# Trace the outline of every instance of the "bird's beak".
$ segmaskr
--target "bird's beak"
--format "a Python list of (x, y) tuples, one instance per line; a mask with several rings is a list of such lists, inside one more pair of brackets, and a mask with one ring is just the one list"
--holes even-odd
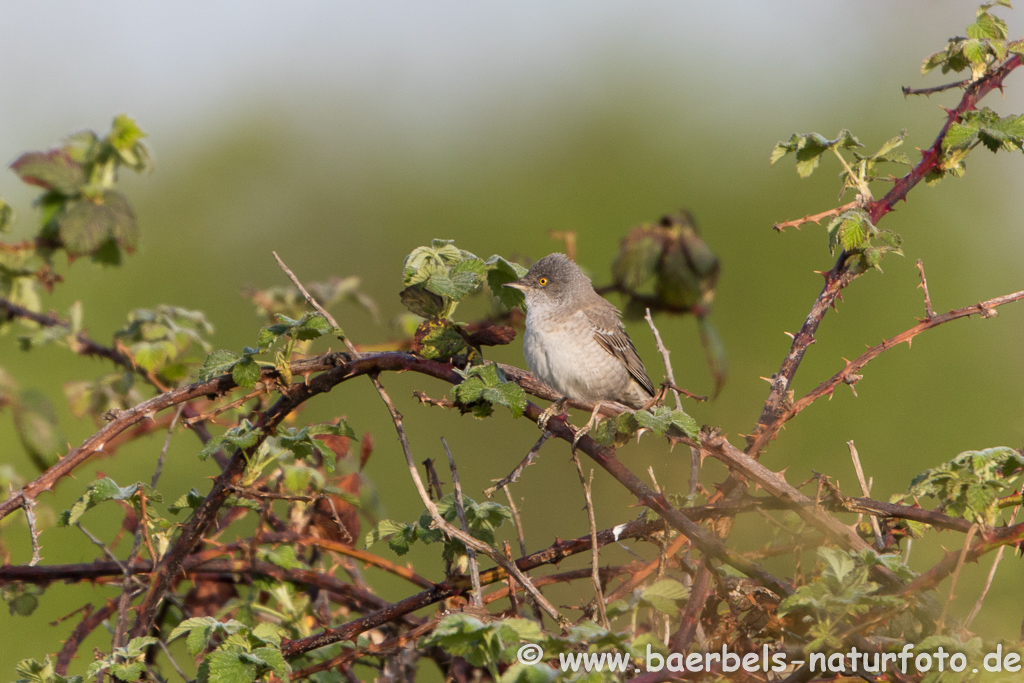
[(531, 287), (522, 280), (506, 283), (502, 286), (516, 289), (524, 292)]

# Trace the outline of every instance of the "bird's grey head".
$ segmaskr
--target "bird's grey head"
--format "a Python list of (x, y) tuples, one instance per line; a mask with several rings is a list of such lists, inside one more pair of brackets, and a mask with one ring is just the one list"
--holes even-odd
[(562, 253), (553, 253), (539, 260), (520, 280), (504, 285), (524, 291), (528, 306), (533, 306), (542, 302), (565, 303), (574, 303), (593, 295), (594, 291), (590, 280), (581, 270), (577, 264)]

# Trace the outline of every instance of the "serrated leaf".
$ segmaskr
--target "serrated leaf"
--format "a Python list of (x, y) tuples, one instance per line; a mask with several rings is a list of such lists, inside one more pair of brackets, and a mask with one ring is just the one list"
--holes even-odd
[(217, 650), (209, 655), (206, 659), (209, 669), (208, 683), (251, 683), (255, 680), (256, 672), (256, 664), (250, 661), (243, 661), (239, 653), (222, 650)]
[(277, 649), (269, 647), (261, 647), (253, 650), (251, 654), (260, 659), (262, 663), (271, 669), (278, 677), (284, 681), (289, 681), (289, 675), (291, 671), (291, 667), (286, 662), (281, 651)]
[(69, 253), (77, 255), (90, 254), (111, 236), (113, 219), (111, 213), (106, 207), (87, 200), (71, 200), (67, 205), (65, 210), (57, 219), (59, 238)]
[(109, 223), (109, 234), (121, 249), (131, 252), (137, 248), (139, 243), (139, 233), (136, 216), (126, 197), (120, 192), (113, 190), (103, 192), (102, 198), (103, 204)]
[(206, 381), (223, 374), (230, 372), (235, 363), (240, 359), (239, 355), (229, 350), (216, 350), (208, 355), (201, 368), (199, 374), (200, 381)]
[(486, 261), (487, 271), (487, 283), (492, 293), (505, 307), (510, 309), (516, 307), (525, 310), (525, 297), (522, 292), (513, 288), (505, 287), (504, 285), (522, 278), (529, 270), (520, 265), (505, 259), (498, 255), (493, 255)]
[(24, 182), (42, 187), (67, 196), (73, 196), (79, 193), (88, 180), (84, 169), (62, 150), (52, 150), (45, 152), (29, 152), (22, 155), (11, 164), (11, 168), (19, 175)]
[(111, 665), (110, 670), (111, 674), (118, 679), (132, 683), (140, 679), (146, 667), (144, 662), (133, 662), (124, 664), (116, 663)]
[(140, 482), (126, 487), (119, 487), (112, 478), (105, 477), (90, 484), (80, 499), (68, 510), (64, 511), (58, 520), (59, 526), (68, 526), (78, 521), (85, 512), (99, 504), (108, 500), (125, 500), (133, 496), (139, 489), (147, 489), (147, 497), (159, 500), (159, 494), (149, 487)]
[(261, 367), (251, 356), (246, 355), (233, 364), (232, 370), (232, 378), (239, 387), (253, 387), (261, 377)]
[(378, 522), (366, 535), (364, 539), (364, 547), (369, 548), (379, 541), (395, 534), (404, 533), (409, 525), (392, 520), (385, 519)]
[(640, 600), (664, 614), (674, 615), (678, 612), (679, 602), (686, 599), (689, 594), (688, 589), (679, 582), (673, 579), (661, 579), (643, 590), (640, 595)]
[(208, 442), (199, 454), (200, 459), (204, 460), (211, 456), (226, 445), (242, 450), (252, 447), (259, 441), (261, 430), (255, 428), (247, 420), (243, 420), (239, 426), (230, 429), (220, 436), (212, 439)]

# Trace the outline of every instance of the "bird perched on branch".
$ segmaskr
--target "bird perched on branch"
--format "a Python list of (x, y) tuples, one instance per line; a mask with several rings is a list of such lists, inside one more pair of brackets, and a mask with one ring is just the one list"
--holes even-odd
[(566, 399), (572, 399), (599, 402), (583, 434), (596, 423), (601, 401), (614, 401), (636, 409), (646, 407), (657, 393), (630, 338), (626, 333), (616, 308), (595, 291), (590, 280), (573, 261), (563, 254), (555, 253), (542, 258), (519, 280), (504, 285), (521, 290), (526, 297), (527, 313), (524, 340), (524, 354), (529, 370), (565, 397), (546, 410), (539, 423), (542, 428), (554, 412), (561, 409)]

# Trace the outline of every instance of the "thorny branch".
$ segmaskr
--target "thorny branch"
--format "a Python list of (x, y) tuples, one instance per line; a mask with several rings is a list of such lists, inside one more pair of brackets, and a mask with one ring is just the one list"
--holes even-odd
[[(356, 376), (370, 375), (391, 413), (415, 483), (436, 524), (447, 533), (492, 558), (501, 567), (479, 573), (482, 586), (512, 574), (527, 591), (534, 587), (522, 572), (574, 552), (593, 551), (595, 580), (613, 568), (597, 568), (596, 551), (600, 545), (634, 534), (657, 532), (670, 526), (705, 554), (676, 640), (688, 646), (702, 608), (712, 590), (710, 560), (722, 561), (785, 597), (792, 587), (723, 544), (729, 526), (717, 537), (695, 521), (707, 518), (725, 519), (757, 505), (790, 509), (842, 547), (859, 550), (868, 544), (824, 509), (917, 520), (970, 534), (971, 524), (935, 511), (835, 495), (819, 505), (756, 461), (784, 423), (820, 397), (831, 394), (839, 383), (855, 384), (860, 369), (880, 353), (945, 322), (976, 314), (988, 317), (994, 308), (1024, 298), (1022, 291), (935, 316), (922, 272), (927, 318), (908, 330), (868, 350), (839, 373), (796, 402), (790, 397), (793, 378), (828, 308), (835, 306), (843, 289), (857, 277), (843, 255), (825, 276), (825, 284), (778, 371), (771, 379), (771, 389), (757, 427), (743, 452), (712, 432), (706, 432), (701, 443), (684, 442), (726, 463), (731, 481), (723, 489), (726, 501), (683, 511), (669, 504), (664, 495), (647, 487), (615, 457), (615, 452), (584, 436), (578, 447), (666, 522), (638, 523), (598, 533), (577, 541), (571, 552), (563, 543), (514, 562), (445, 522), (426, 494), (412, 461), (399, 414), (376, 378), (381, 372), (413, 370), (455, 384), (461, 380), (450, 365), (399, 352), (362, 354), (343, 336), (350, 354), (327, 354), (290, 363), (292, 375), (315, 378), (285, 387), (278, 402), (258, 416), (257, 425), (264, 440), (285, 417), (310, 398)], [(108, 580), (102, 577), (149, 576), (149, 586), (131, 635), (138, 636), (151, 632), (159, 605), (181, 573), (210, 572), (231, 581), (240, 572), (262, 572), (291, 581), (323, 587), (365, 612), (361, 617), (312, 637), (284, 643), (283, 651), (288, 657), (353, 636), (396, 619), (422, 626), (410, 613), (468, 588), (461, 580), (436, 584), (382, 561), (376, 564), (426, 589), (392, 605), (323, 573), (307, 570), (291, 570), (249, 560), (198, 559), (197, 550), (258, 444), (227, 459), (208, 496), (183, 527), (180, 536), (155, 566), (130, 557), (127, 572), (121, 562), (95, 563), (79, 569), (80, 580)], [(44, 473), (0, 504), (0, 519), (22, 507), (29, 516), (37, 498), (128, 429), (176, 405), (190, 423), (206, 418), (188, 404), (196, 398), (225, 395), (237, 388), (229, 374), (168, 391), (120, 351), (97, 345), (79, 332), (70, 343), (78, 354), (102, 357), (143, 376), (163, 393), (130, 409), (115, 413), (112, 420)], [(888, 214), (927, 173), (941, 169), (942, 143), (950, 126), (1022, 63), (1016, 54), (984, 77), (968, 85), (959, 105), (951, 111), (932, 147), (922, 153), (922, 160), (882, 198), (865, 206), (873, 224)], [(997, 547), (1019, 543), (1024, 536), (1024, 524), (969, 535), (961, 551), (953, 553), (906, 586), (876, 567), (874, 576), (890, 590), (906, 595), (930, 588), (964, 564)], [(44, 582), (77, 576), (71, 567), (30, 567), (0, 567), (0, 582), (15, 580)], [(107, 606), (84, 617), (57, 664), (63, 668), (85, 636), (117, 608), (113, 599)], [(503, 365), (508, 377), (539, 398), (558, 398), (550, 388), (523, 371)], [(35, 313), (0, 298), (0, 309), (9, 317), (19, 317), (49, 326), (68, 326), (53, 316)], [(759, 502), (731, 492), (742, 479), (756, 482), (772, 498)], [(295, 276), (278, 258), (282, 268), (312, 305), (337, 329), (337, 323), (308, 293)], [(556, 421), (548, 426), (553, 436), (571, 442), (574, 436), (565, 423)], [(841, 207), (780, 226), (822, 219), (845, 209)], [(276, 369), (262, 369), (261, 381), (281, 382)], [(559, 614), (534, 590), (533, 597), (556, 619)], [(541, 410), (530, 402), (524, 414), (535, 422)], [(573, 400), (569, 405), (590, 410), (594, 404)], [(611, 416), (622, 409), (604, 404), (603, 413)], [(33, 530), (34, 565), (39, 547)]]

